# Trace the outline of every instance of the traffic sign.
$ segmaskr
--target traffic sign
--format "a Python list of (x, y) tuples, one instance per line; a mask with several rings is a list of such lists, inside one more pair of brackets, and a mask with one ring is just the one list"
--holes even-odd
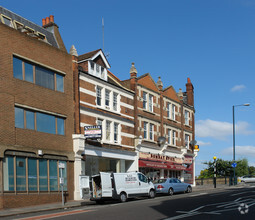
[(231, 165), (234, 169), (237, 165), (237, 163), (232, 163)]
[(59, 168), (61, 169), (65, 169), (65, 164), (60, 162), (59, 163)]

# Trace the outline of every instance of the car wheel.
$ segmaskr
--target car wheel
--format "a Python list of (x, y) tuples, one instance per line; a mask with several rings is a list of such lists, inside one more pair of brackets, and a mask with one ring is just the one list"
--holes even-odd
[(187, 193), (191, 193), (192, 191), (192, 187), (190, 186), (188, 186), (186, 191)]
[(120, 195), (120, 201), (122, 202), (126, 202), (127, 201), (127, 197), (126, 193), (122, 192)]
[(154, 198), (155, 196), (155, 191), (151, 189), (149, 193), (149, 198)]
[(173, 189), (171, 188), (169, 188), (168, 193), (168, 195), (172, 196), (173, 194)]

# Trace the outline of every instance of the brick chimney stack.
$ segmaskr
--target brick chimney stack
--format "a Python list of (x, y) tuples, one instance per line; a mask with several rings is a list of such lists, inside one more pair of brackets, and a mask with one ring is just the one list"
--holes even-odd
[(191, 82), (190, 77), (189, 79), (188, 77), (186, 86), (187, 100), (187, 104), (192, 105), (190, 106), (194, 106), (194, 88), (192, 83)]
[(65, 47), (64, 43), (60, 34), (58, 25), (57, 24), (56, 25), (54, 21), (54, 17), (53, 15), (49, 15), (51, 16), (42, 19), (42, 27), (49, 31), (53, 33), (56, 39), (59, 46), (59, 49), (65, 52), (67, 52), (66, 48)]
[(47, 26), (49, 24), (54, 23), (54, 16), (53, 15), (49, 15), (51, 16), (42, 19), (42, 25), (44, 28), (45, 24)]

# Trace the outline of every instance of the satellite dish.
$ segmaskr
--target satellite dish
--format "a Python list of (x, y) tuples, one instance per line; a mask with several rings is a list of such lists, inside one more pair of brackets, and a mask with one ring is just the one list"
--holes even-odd
[(159, 137), (157, 142), (160, 147), (164, 146), (166, 142), (166, 138), (162, 136), (160, 137)]
[(190, 145), (194, 146), (195, 144), (196, 146), (197, 141), (196, 140), (192, 140), (191, 142), (190, 140)]

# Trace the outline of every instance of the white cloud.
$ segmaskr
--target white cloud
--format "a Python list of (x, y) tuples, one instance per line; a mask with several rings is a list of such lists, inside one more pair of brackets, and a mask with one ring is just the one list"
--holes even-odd
[[(196, 124), (196, 136), (199, 137), (209, 137), (220, 140), (224, 140), (229, 136), (233, 134), (233, 124), (228, 122), (216, 121), (208, 119), (206, 120), (199, 120)], [(236, 134), (248, 135), (253, 134), (255, 133), (254, 131), (249, 130), (250, 125), (249, 124), (249, 123), (242, 121), (240, 121), (236, 123), (235, 128)]]
[(247, 87), (244, 85), (238, 85), (234, 86), (232, 89), (231, 87), (231, 92), (236, 92), (241, 91)]
[[(235, 149), (236, 155), (243, 157), (255, 157), (255, 146), (236, 146)], [(230, 148), (225, 148), (227, 149), (222, 150), (222, 154), (229, 155), (233, 155), (233, 147), (228, 147)]]
[(198, 139), (197, 144), (200, 146), (207, 146), (212, 144), (210, 142), (206, 142), (200, 141)]

